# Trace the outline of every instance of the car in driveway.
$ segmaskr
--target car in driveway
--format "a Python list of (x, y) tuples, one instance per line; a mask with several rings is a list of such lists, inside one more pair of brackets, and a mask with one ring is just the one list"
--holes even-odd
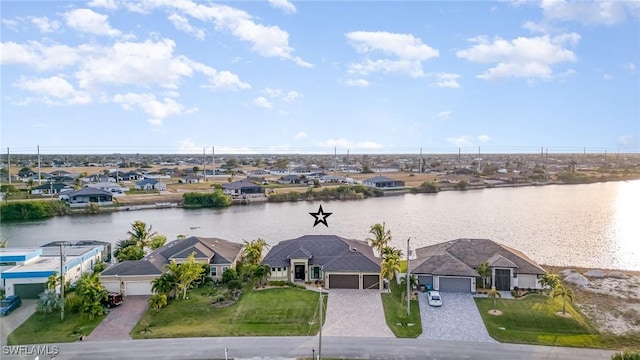
[(428, 291), (427, 294), (428, 304), (431, 306), (436, 306), (434, 307), (442, 306), (442, 299), (440, 293), (437, 291)]
[(101, 301), (102, 305), (108, 308), (109, 308), (121, 305), (123, 302), (123, 295), (117, 292), (111, 292), (107, 294), (107, 298), (106, 298)]
[(0, 308), (0, 312), (1, 316), (6, 316), (10, 313), (17, 308), (21, 306), (22, 302), (20, 296), (14, 295), (6, 297), (6, 298), (1, 300)]

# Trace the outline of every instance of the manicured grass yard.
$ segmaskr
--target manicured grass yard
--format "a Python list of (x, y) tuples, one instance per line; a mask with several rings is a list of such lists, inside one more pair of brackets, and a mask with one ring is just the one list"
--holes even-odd
[(35, 313), (8, 336), (8, 345), (15, 345), (45, 343), (71, 342), (76, 341), (83, 335), (89, 335), (104, 317), (96, 317), (92, 320), (77, 313), (65, 313), (65, 320), (61, 321), (59, 312), (55, 312), (50, 314)]
[(147, 338), (155, 338), (209, 336), (303, 336), (316, 334), (319, 330), (318, 319), (318, 304), (319, 296), (317, 292), (297, 288), (287, 287), (258, 290), (247, 288), (239, 301), (232, 306), (221, 308), (213, 307), (209, 288), (196, 289), (189, 293), (189, 299), (173, 301), (158, 312), (150, 309), (132, 331), (131, 336), (136, 339)]
[(557, 312), (562, 310), (562, 303), (560, 299), (555, 300), (542, 295), (530, 295), (522, 299), (498, 300), (497, 309), (504, 313), (500, 316), (494, 316), (487, 313), (493, 308), (492, 299), (476, 298), (475, 300), (489, 333), (492, 337), (501, 342), (593, 348), (617, 348), (638, 345), (640, 340), (599, 334), (584, 317), (583, 315), (567, 303), (567, 313), (571, 314), (573, 318), (564, 318), (556, 315)]
[[(397, 285), (395, 281), (391, 281), (391, 294), (385, 293), (381, 295), (387, 325), (392, 331), (396, 337), (405, 338), (417, 338), (422, 332), (421, 319), (419, 305), (417, 300), (410, 301), (411, 310), (408, 318), (406, 312), (406, 298), (402, 300), (402, 289)], [(413, 323), (413, 326), (407, 326), (408, 323)]]

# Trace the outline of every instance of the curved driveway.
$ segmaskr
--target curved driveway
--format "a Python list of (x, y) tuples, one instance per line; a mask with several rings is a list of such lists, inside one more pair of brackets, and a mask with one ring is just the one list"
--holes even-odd
[(328, 301), (326, 313), (326, 319), (322, 331), (323, 336), (366, 337), (394, 337), (394, 335), (388, 327), (385, 320), (384, 311), (382, 304), (381, 294), (379, 290), (360, 290), (332, 289), (328, 291)]
[(432, 307), (428, 305), (427, 297), (426, 293), (419, 293), (419, 294), (419, 301), (423, 331), (418, 339), (448, 340), (461, 341), (488, 342), (496, 342), (488, 333), (474, 300), (471, 294), (441, 292), (443, 305), (440, 307)]

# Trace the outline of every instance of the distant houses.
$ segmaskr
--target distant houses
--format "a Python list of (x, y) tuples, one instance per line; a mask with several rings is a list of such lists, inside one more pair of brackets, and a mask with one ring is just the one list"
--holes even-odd
[(387, 189), (399, 189), (405, 187), (405, 181), (396, 180), (383, 176), (376, 176), (362, 181), (363, 185), (376, 188)]
[(139, 190), (143, 190), (150, 191), (150, 190), (165, 191), (167, 188), (166, 183), (163, 182), (155, 179), (145, 179), (135, 183), (135, 189)]
[(63, 193), (59, 195), (59, 200), (67, 202), (72, 207), (79, 207), (88, 206), (93, 203), (99, 206), (113, 205), (113, 195), (109, 192), (102, 190), (89, 187), (86, 187), (80, 190), (63, 192)]

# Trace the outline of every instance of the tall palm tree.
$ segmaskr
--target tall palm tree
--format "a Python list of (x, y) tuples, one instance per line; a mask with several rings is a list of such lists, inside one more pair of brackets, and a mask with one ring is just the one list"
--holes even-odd
[(144, 221), (136, 220), (132, 225), (132, 229), (126, 233), (129, 235), (129, 239), (142, 248), (148, 247), (152, 237), (158, 234), (152, 231), (152, 227), (150, 224), (147, 228), (147, 225)]
[(491, 276), (491, 269), (488, 263), (484, 262), (478, 267), (477, 271), (481, 278), (482, 286), (484, 288), (486, 288), (487, 278), (488, 280)]
[(90, 320), (96, 316), (99, 316), (103, 314), (103, 310), (101, 300), (107, 298), (108, 292), (103, 287), (99, 280), (99, 276), (96, 274), (86, 273), (81, 276), (78, 282), (78, 286), (76, 290), (76, 294), (81, 300), (81, 312), (88, 315)]
[(562, 308), (563, 315), (566, 314), (566, 303), (568, 300), (571, 304), (574, 300), (574, 294), (573, 290), (561, 284), (558, 284), (553, 290), (551, 294), (551, 295), (554, 299), (559, 297), (562, 298), (563, 302), (563, 310)]
[(263, 239), (258, 238), (249, 242), (249, 241), (244, 240), (243, 248), (245, 261), (251, 265), (258, 265), (263, 257), (263, 251), (271, 246)]
[(398, 260), (402, 258), (403, 255), (402, 250), (394, 247), (386, 246), (382, 251), (382, 258), (385, 259), (392, 257), (397, 258)]
[(384, 260), (381, 265), (381, 273), (382, 277), (389, 280), (389, 286), (388, 290), (391, 291), (391, 283), (395, 276), (395, 272), (400, 272), (400, 266), (399, 259), (394, 257), (389, 258)]
[(541, 285), (542, 286), (546, 288), (547, 286), (552, 292), (556, 287), (556, 286), (560, 284), (560, 280), (557, 276), (557, 275), (550, 273), (546, 273), (540, 277), (539, 281)]
[(374, 237), (366, 239), (373, 248), (377, 251), (379, 256), (382, 256), (384, 248), (388, 245), (392, 238), (390, 230), (385, 230), (385, 222), (381, 223), (383, 224), (377, 223), (371, 226), (369, 233)]

